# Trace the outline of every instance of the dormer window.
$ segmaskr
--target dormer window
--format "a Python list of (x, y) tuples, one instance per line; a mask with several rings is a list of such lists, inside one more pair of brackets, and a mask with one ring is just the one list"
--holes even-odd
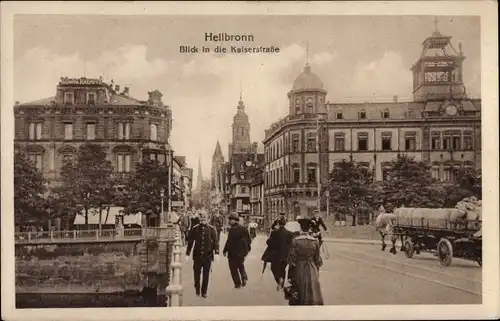
[(359, 119), (366, 119), (366, 113), (365, 111), (361, 111), (360, 113), (359, 111)]
[(87, 93), (87, 104), (90, 105), (95, 105), (96, 101), (96, 94), (94, 93)]
[(64, 95), (64, 104), (67, 105), (74, 105), (74, 96), (73, 92), (65, 92)]
[(341, 112), (337, 112), (336, 115), (336, 119), (339, 120), (343, 119), (343, 113)]
[(390, 114), (388, 110), (387, 109), (383, 111), (382, 115), (384, 119), (386, 119), (390, 118)]

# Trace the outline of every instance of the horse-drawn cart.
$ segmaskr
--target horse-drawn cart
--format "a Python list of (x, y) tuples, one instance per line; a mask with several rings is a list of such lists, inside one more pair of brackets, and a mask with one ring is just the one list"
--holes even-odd
[(482, 240), (480, 212), (476, 209), (473, 211), (456, 208), (450, 209), (401, 208), (394, 210), (395, 218), (393, 233), (401, 237), (402, 245), (402, 250), (409, 259), (423, 251), (434, 252), (437, 256), (443, 266), (450, 266), (453, 257), (476, 261), (481, 267), (482, 263)]

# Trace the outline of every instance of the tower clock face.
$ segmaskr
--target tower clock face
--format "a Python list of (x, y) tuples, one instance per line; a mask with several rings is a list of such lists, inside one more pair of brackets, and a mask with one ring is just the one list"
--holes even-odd
[(454, 105), (448, 105), (445, 110), (446, 114), (450, 116), (452, 116), (456, 115), (458, 110), (456, 106)]

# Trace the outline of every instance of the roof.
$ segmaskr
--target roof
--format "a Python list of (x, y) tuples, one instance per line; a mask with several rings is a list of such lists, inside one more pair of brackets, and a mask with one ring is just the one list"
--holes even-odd
[(316, 89), (323, 90), (323, 84), (321, 80), (315, 73), (311, 72), (311, 68), (310, 68), (309, 64), (306, 64), (303, 71), (294, 82), (293, 85), (292, 91), (301, 90), (305, 90)]
[(140, 101), (134, 98), (130, 97), (126, 97), (122, 95), (118, 94), (112, 94), (109, 103), (111, 105), (130, 105), (145, 104)]
[(184, 156), (174, 156), (174, 159), (178, 162), (181, 167), (184, 167), (186, 164), (186, 157)]
[(37, 105), (41, 106), (41, 105), (45, 106), (56, 100), (56, 97), (54, 96), (50, 96), (52, 97), (49, 97), (33, 101), (22, 103), (18, 105), (21, 106), (37, 106)]
[(213, 156), (213, 160), (219, 159), (223, 160), (224, 159), (221, 148), (219, 141), (217, 139), (216, 147)]

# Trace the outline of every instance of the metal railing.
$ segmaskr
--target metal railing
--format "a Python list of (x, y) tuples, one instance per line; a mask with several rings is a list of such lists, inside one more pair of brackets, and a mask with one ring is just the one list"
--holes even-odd
[(90, 230), (76, 230), (54, 231), (30, 232), (19, 232), (15, 233), (15, 242), (19, 244), (44, 243), (51, 242), (58, 243), (99, 240), (100, 241), (108, 241), (130, 239), (153, 238), (158, 237), (158, 230), (155, 226), (151, 228), (123, 229), (124, 230), (116, 229), (107, 229), (99, 231), (98, 229)]

